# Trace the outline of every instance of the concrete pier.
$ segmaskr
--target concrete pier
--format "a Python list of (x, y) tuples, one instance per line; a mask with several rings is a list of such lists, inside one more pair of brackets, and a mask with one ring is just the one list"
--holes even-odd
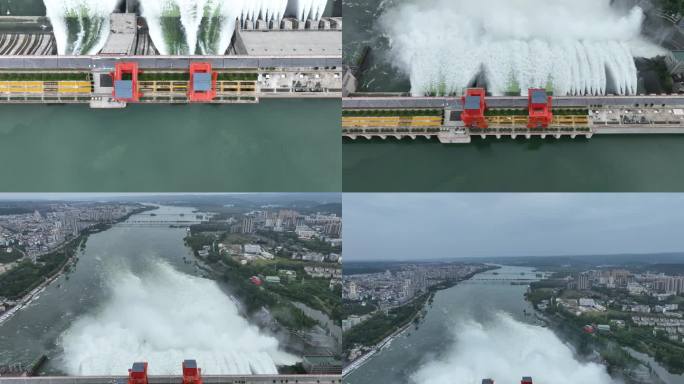
[(99, 53), (103, 55), (131, 55), (135, 53), (137, 34), (137, 22), (135, 14), (115, 14), (110, 15), (110, 34), (103, 48)]

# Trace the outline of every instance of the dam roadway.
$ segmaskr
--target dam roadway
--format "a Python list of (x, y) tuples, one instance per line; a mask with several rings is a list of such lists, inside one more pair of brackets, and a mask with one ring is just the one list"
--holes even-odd
[[(213, 96), (200, 100), (206, 103), (256, 103), (262, 98), (340, 98), (342, 86), (342, 58), (338, 55), (306, 55), (260, 56), (243, 55), (211, 56), (148, 56), (96, 55), (92, 56), (0, 56), (0, 74), (6, 81), (0, 81), (0, 103), (22, 104), (26, 103), (49, 104), (89, 103), (92, 108), (123, 108), (130, 102), (153, 103), (177, 103), (200, 102), (190, 96), (189, 68), (194, 65), (204, 65), (208, 63), (216, 76), (212, 82)], [(141, 76), (136, 84), (136, 98), (115, 98), (114, 83), (111, 75), (117, 67), (137, 67)]]
[(210, 62), (214, 69), (265, 68), (300, 68), (323, 67), (336, 67), (342, 65), (342, 58), (338, 56), (108, 56), (101, 55), (97, 56), (0, 56), (0, 69), (23, 70), (88, 70), (100, 68), (113, 68), (118, 61), (135, 62), (143, 69), (187, 69), (191, 62)]
[[(341, 383), (341, 377), (338, 375), (208, 375), (202, 374), (202, 382), (205, 384), (271, 384), (275, 383), (320, 384), (337, 384)], [(124, 384), (128, 382), (128, 376), (56, 376), (52, 377), (44, 376), (38, 377), (0, 377), (0, 384)], [(181, 384), (183, 381), (183, 376), (159, 375), (150, 375), (148, 378), (148, 384)]]
[(593, 96), (565, 96), (553, 97), (552, 106), (554, 112), (553, 121), (546, 127), (530, 128), (528, 124), (528, 96), (487, 96), (484, 117), (489, 125), (484, 128), (466, 126), (461, 119), (463, 108), (461, 98), (451, 97), (412, 97), (382, 94), (384, 95), (343, 98), (342, 136), (352, 139), (361, 138), (407, 138), (414, 139), (418, 137), (436, 138), (443, 143), (469, 143), (474, 135), (483, 138), (522, 137), (529, 139), (533, 137), (553, 137), (559, 140), (562, 136), (591, 138), (595, 134), (684, 134), (684, 96), (675, 95)]
[[(391, 96), (361, 96), (359, 97), (344, 97), (342, 104), (344, 109), (385, 109), (418, 108), (440, 108), (461, 109), (461, 97), (413, 97)], [(653, 105), (679, 106), (684, 107), (684, 95), (637, 95), (633, 96), (553, 96), (553, 107), (589, 107), (597, 105), (604, 106), (618, 106)], [(528, 104), (527, 96), (488, 96), (486, 99), (488, 108), (526, 108)]]

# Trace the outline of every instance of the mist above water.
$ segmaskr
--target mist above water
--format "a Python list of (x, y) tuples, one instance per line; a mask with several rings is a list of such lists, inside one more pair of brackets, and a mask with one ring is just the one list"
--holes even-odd
[(497, 384), (518, 384), (522, 376), (532, 376), (535, 382), (561, 384), (589, 383), (596, 384), (617, 384), (608, 374), (601, 364), (578, 362), (570, 348), (566, 345), (550, 330), (517, 321), (505, 314), (497, 314), (492, 323), (465, 322), (454, 328), (454, 343), (448, 350), (439, 355), (438, 359), (424, 364), (410, 377), (415, 384), (480, 384), (483, 378), (493, 378)]
[(497, 96), (510, 92), (526, 94), (528, 88), (538, 87), (552, 89), (556, 95), (599, 95), (609, 92), (623, 95), (637, 93), (637, 73), (634, 57), (652, 57), (662, 53), (662, 49), (640, 37), (643, 11), (637, 6), (626, 12), (611, 8), (609, 0), (410, 0), (402, 2), (390, 9), (381, 17), (380, 25), (390, 42), (390, 61), (410, 78), (412, 95), (419, 96), (429, 94), (460, 94), (480, 76), (484, 77), (489, 92)]
[(180, 374), (180, 363), (185, 359), (196, 359), (205, 374), (277, 374), (277, 365), (294, 364), (298, 358), (280, 350), (276, 338), (261, 333), (259, 329), (240, 316), (237, 306), (218, 286), (214, 281), (184, 274), (161, 262), (145, 273), (136, 274), (129, 270), (122, 270), (112, 274), (108, 283), (109, 295), (105, 302), (90, 315), (79, 318), (61, 337), (64, 369), (69, 375), (124, 375), (134, 361), (148, 361), (150, 374)]

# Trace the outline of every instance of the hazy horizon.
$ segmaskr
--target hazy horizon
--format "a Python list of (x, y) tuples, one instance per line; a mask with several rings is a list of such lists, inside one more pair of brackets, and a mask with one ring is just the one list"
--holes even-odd
[(684, 251), (680, 238), (679, 230), (684, 224), (684, 195), (679, 194), (452, 194), (343, 194), (345, 260), (350, 262), (375, 261), (440, 261), (477, 258), (597, 256), (678, 253)]
[(577, 258), (592, 257), (596, 256), (605, 257), (636, 256), (663, 255), (676, 255), (681, 254), (683, 258), (682, 262), (684, 263), (684, 249), (680, 250), (657, 252), (635, 253), (609, 253), (595, 254), (591, 253), (585, 254), (559, 254), (537, 255), (506, 255), (490, 256), (470, 257), (466, 256), (454, 257), (448, 257), (428, 259), (388, 259), (366, 260), (357, 259), (347, 260), (348, 262), (359, 263), (389, 262), (404, 263), (433, 263), (459, 261), (463, 260), (468, 261), (475, 259), (482, 259), (483, 262), (487, 260), (502, 259), (544, 258), (548, 257), (555, 258)]
[(94, 193), (0, 193), (0, 202), (7, 201), (16, 202), (29, 201), (81, 201), (126, 199), (139, 198), (144, 199), (178, 197), (246, 197), (273, 198), (286, 197), (290, 198), (299, 196), (303, 198), (312, 198), (319, 201), (324, 196), (328, 199), (341, 201), (341, 193), (333, 192), (301, 192), (291, 193), (285, 192), (281, 193), (277, 192), (241, 192), (219, 193), (215, 192), (203, 193), (192, 192), (168, 193), (149, 193), (145, 192), (137, 193), (103, 193), (98, 192)]

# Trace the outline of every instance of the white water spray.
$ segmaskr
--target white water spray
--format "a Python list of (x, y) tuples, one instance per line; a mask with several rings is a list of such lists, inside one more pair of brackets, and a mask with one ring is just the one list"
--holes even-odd
[(504, 314), (498, 314), (492, 324), (485, 325), (473, 322), (466, 322), (454, 328), (455, 344), (437, 358), (423, 365), (410, 377), (415, 384), (479, 384), (483, 378), (493, 378), (496, 383), (507, 384), (519, 383), (522, 376), (532, 376), (535, 382), (561, 384), (587, 383), (598, 384), (618, 384), (608, 374), (602, 365), (594, 363), (583, 363), (575, 359), (572, 350), (566, 345), (551, 331), (547, 329), (519, 322)]
[(262, 19), (266, 21), (276, 20), (277, 21), (281, 20), (284, 16), (288, 2), (287, 0), (253, 0), (244, 5), (243, 4), (242, 19), (244, 20), (248, 19), (253, 20)]
[[(292, 5), (286, 0), (140, 0), (142, 14), (147, 20), (150, 36), (159, 52), (164, 55), (175, 54), (224, 54), (230, 44), (237, 21), (252, 20), (281, 21), (289, 9), (301, 20), (313, 19), (318, 20), (322, 16), (328, 0), (293, 0)], [(180, 25), (174, 26), (174, 18), (180, 20)]]
[(70, 54), (96, 54), (102, 49), (108, 37), (110, 21), (110, 15), (116, 8), (121, 0), (43, 0), (46, 10), (46, 14), (52, 24), (59, 55)]
[(552, 88), (556, 95), (605, 95), (610, 85), (612, 91), (621, 95), (637, 93), (637, 73), (634, 57), (654, 57), (663, 51), (640, 36), (643, 14), (641, 8), (635, 7), (626, 15), (610, 7), (610, 0), (427, 0), (404, 3), (388, 11), (381, 19), (381, 25), (390, 40), (392, 62), (409, 76), (411, 83), (411, 93), (416, 96), (428, 94), (460, 94), (482, 73), (486, 79), (488, 91), (495, 95), (511, 92), (526, 94), (528, 88)]
[[(194, 54), (197, 46), (197, 38), (200, 25), (205, 14), (205, 10), (215, 7), (218, 0), (140, 0), (142, 16), (146, 17), (150, 35), (161, 55), (178, 54)], [(172, 27), (179, 27), (174, 30), (168, 30)], [(181, 48), (182, 42), (186, 45)]]
[(111, 296), (97, 313), (80, 318), (62, 335), (63, 357), (66, 372), (71, 375), (119, 375), (124, 374), (134, 361), (148, 361), (150, 374), (180, 374), (180, 364), (184, 359), (195, 358), (205, 374), (277, 374), (276, 364), (295, 364), (297, 358), (280, 350), (276, 339), (261, 333), (259, 329), (240, 316), (237, 308), (231, 299), (222, 292), (214, 281), (182, 274), (163, 262), (143, 276), (137, 276), (129, 271), (119, 272), (109, 283)]
[(308, 19), (319, 20), (322, 16), (327, 4), (327, 0), (294, 0), (296, 4), (296, 8), (297, 12), (296, 17), (300, 20), (304, 21)]

